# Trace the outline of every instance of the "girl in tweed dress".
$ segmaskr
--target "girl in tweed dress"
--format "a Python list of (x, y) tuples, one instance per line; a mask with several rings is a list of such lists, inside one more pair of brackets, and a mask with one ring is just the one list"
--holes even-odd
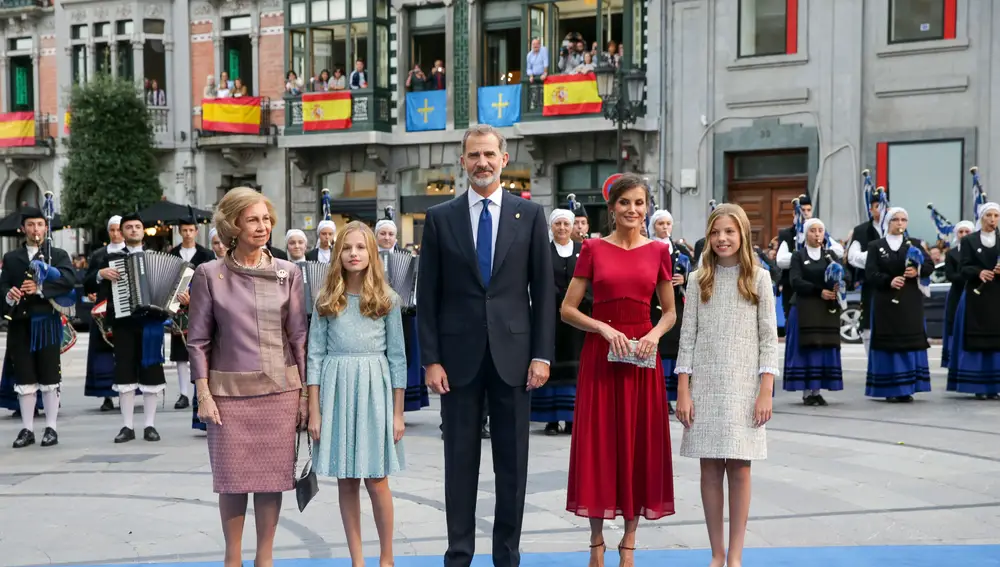
[[(754, 261), (749, 221), (743, 209), (734, 204), (723, 204), (713, 211), (708, 222), (707, 246), (703, 253), (701, 268), (692, 274), (684, 313), (677, 365), (678, 387), (677, 418), (685, 426), (680, 455), (700, 459), (702, 499), (712, 552), (710, 567), (740, 567), (751, 495), (750, 461), (766, 458), (765, 423), (771, 418), (774, 377), (779, 373), (775, 303), (769, 274)], [(723, 477), (728, 477), (730, 509), (730, 535), (728, 559), (726, 552), (723, 528)]]
[(308, 343), (307, 379), (312, 413), (308, 427), (310, 435), (318, 442), (314, 448), (314, 468), (317, 474), (338, 479), (339, 505), (353, 565), (364, 565), (361, 532), (360, 485), (363, 478), (371, 500), (380, 544), (380, 566), (392, 566), (393, 503), (387, 477), (402, 469), (402, 448), (399, 444), (404, 432), (403, 409), (407, 375), (405, 350), (399, 300), (386, 282), (373, 231), (357, 220), (344, 226), (337, 236), (331, 256), (331, 266), (313, 311)]

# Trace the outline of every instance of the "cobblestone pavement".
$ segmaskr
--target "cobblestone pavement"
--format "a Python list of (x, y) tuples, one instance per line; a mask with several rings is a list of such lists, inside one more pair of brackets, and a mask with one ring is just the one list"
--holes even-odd
[[(846, 390), (827, 395), (828, 408), (804, 408), (796, 395), (777, 392), (774, 420), (769, 425), (769, 460), (754, 465), (754, 487), (746, 565), (884, 566), (1000, 565), (1000, 447), (1000, 402), (978, 401), (946, 393), (944, 372), (934, 370), (933, 391), (909, 405), (892, 405), (863, 398), (865, 357), (861, 346), (844, 347)], [(221, 565), (222, 537), (203, 434), (190, 429), (190, 411), (172, 410), (177, 393), (175, 373), (168, 368), (169, 390), (156, 419), (162, 442), (111, 443), (120, 426), (119, 412), (99, 413), (99, 400), (83, 397), (87, 336), (63, 358), (64, 377), (59, 446), (45, 449), (35, 446), (15, 452), (10, 446), (21, 424), (4, 413), (0, 422), (0, 566), (158, 563), (162, 565)], [(401, 567), (437, 567), (445, 548), (443, 470), (437, 398), (428, 409), (407, 415), (406, 451), (409, 468), (391, 480), (396, 502), (396, 564)], [(533, 433), (522, 546), (524, 567), (586, 566), (587, 521), (564, 512), (569, 437), (545, 437), (538, 426)], [(707, 541), (700, 504), (697, 461), (677, 457), (674, 463), (677, 515), (660, 521), (640, 523), (638, 565), (707, 566)], [(337, 508), (335, 483), (323, 480), (318, 497), (303, 514), (296, 510), (293, 498), (286, 498), (275, 552), (283, 567), (347, 567), (347, 550)], [(495, 500), (489, 442), (485, 440), (478, 507), (479, 551), (488, 553)], [(363, 498), (366, 553), (377, 556), (377, 540), (367, 498)], [(245, 534), (246, 564), (251, 565), (254, 532), (251, 514)], [(676, 452), (682, 428), (673, 421), (672, 438)], [(622, 532), (617, 528), (607, 534), (611, 550)], [(939, 347), (932, 348), (932, 366), (938, 366)], [(617, 565), (616, 553), (609, 551), (607, 566)], [(491, 565), (485, 554), (474, 565)]]

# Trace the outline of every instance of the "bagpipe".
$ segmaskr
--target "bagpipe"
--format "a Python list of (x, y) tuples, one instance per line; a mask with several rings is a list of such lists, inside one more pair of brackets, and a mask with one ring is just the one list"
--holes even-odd
[[(25, 274), (25, 279), (33, 282), (38, 289), (39, 293), (43, 292), (45, 282), (58, 280), (61, 276), (60, 270), (45, 261), (52, 259), (52, 225), (55, 215), (54, 194), (50, 191), (45, 191), (43, 199), (42, 214), (46, 221), (46, 232), (44, 246), (44, 250), (39, 245), (39, 253), (36, 258), (30, 260), (28, 269)], [(76, 291), (72, 289), (66, 293), (56, 297), (48, 298), (48, 302), (59, 316), (63, 331), (61, 342), (61, 353), (68, 351), (77, 341), (76, 330), (72, 327), (71, 320), (75, 317)], [(25, 315), (27, 306), (23, 303), (24, 295), (11, 308), (5, 318), (11, 320), (14, 313), (20, 310)]]
[(939, 239), (944, 240), (949, 240), (955, 228), (954, 224), (949, 221), (934, 207), (932, 203), (928, 203), (927, 207), (930, 212), (931, 218), (936, 227)]
[(330, 196), (330, 190), (327, 188), (323, 188), (321, 191), (321, 209), (323, 217), (322, 221), (323, 220), (332, 220), (332, 215), (331, 211), (332, 203), (332, 199)]
[[(906, 255), (906, 268), (914, 268), (918, 274), (918, 287), (925, 297), (930, 297), (930, 279), (919, 276), (919, 272), (925, 259), (924, 253), (921, 247), (913, 244), (909, 237), (908, 233), (904, 233), (905, 240), (904, 244), (908, 247)], [(892, 300), (892, 304), (899, 304), (902, 292), (900, 288)]]
[[(677, 259), (673, 266), (673, 271), (674, 275), (682, 275), (686, 283), (687, 282), (691, 269), (691, 262), (689, 256), (682, 251), (678, 250), (677, 253)], [(684, 286), (678, 286), (679, 292), (682, 297), (685, 295), (685, 290)]]
[(800, 195), (800, 196), (792, 200), (793, 208), (793, 225), (795, 232), (795, 243), (794, 241), (795, 250), (799, 250), (802, 246), (804, 241), (804, 230), (805, 216), (802, 207), (801, 201), (805, 199), (807, 195)]
[(828, 252), (824, 253), (829, 262), (824, 273), (824, 280), (827, 289), (832, 291), (836, 289), (837, 297), (833, 302), (828, 301), (829, 305), (828, 309), (829, 313), (837, 313), (838, 309), (843, 310), (847, 309), (847, 287), (845, 281), (845, 270), (842, 264), (838, 261)]

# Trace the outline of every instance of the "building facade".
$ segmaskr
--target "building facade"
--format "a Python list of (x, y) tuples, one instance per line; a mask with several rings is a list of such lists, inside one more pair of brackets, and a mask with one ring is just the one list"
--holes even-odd
[(741, 202), (751, 216), (758, 242), (766, 243), (779, 227), (791, 225), (791, 199), (809, 189), (817, 212), (835, 237), (846, 238), (851, 228), (867, 218), (861, 203), (861, 169), (870, 167), (876, 184), (887, 187), (893, 205), (908, 208), (911, 234), (934, 240), (936, 232), (925, 207), (930, 201), (952, 222), (972, 216), (971, 166), (978, 165), (988, 190), (994, 158), (1000, 157), (1000, 140), (995, 145), (1000, 107), (994, 104), (995, 69), (1000, 70), (1000, 53), (993, 24), (1000, 26), (1000, 4), (971, 0), (667, 0), (666, 5), (667, 145), (666, 158), (678, 231), (692, 239), (703, 233), (709, 200)]
[[(232, 187), (251, 185), (266, 194), (280, 211), (275, 235), (293, 227), (313, 230), (321, 219), (321, 191), (329, 189), (334, 220), (378, 220), (391, 205), (401, 226), (400, 243), (419, 243), (424, 212), (429, 206), (463, 193), (466, 185), (459, 159), (464, 129), (481, 121), (479, 111), (494, 104), (479, 98), (486, 87), (520, 86), (518, 119), (500, 129), (507, 136), (510, 164), (503, 173), (504, 188), (549, 207), (564, 203), (571, 192), (592, 209), (597, 223), (603, 216), (601, 185), (623, 159), (622, 169), (643, 174), (657, 188), (665, 185), (661, 123), (662, 46), (656, 30), (665, 16), (660, 3), (643, 0), (537, 0), (416, 0), (58, 0), (0, 0), (0, 31), (4, 43), (3, 102), (5, 112), (30, 110), (38, 117), (38, 142), (30, 147), (4, 148), (6, 171), (2, 200), (5, 214), (48, 189), (60, 193), (60, 170), (65, 163), (66, 109), (70, 86), (105, 72), (134, 79), (145, 91), (156, 134), (165, 199), (209, 209)], [(546, 108), (544, 83), (524, 73), (533, 37), (551, 54), (546, 69), (552, 76), (560, 74), (558, 50), (570, 37), (601, 53), (610, 41), (622, 47), (616, 61), (646, 77), (636, 122), (625, 129), (619, 149), (614, 125), (597, 110), (552, 115)], [(418, 90), (407, 82), (416, 65), (443, 71), (436, 97), (440, 123), (432, 129), (407, 125), (407, 94)], [(363, 69), (364, 85), (337, 93), (315, 85), (323, 70), (339, 69), (350, 82), (356, 69)], [(315, 127), (326, 98), (349, 101), (345, 117)], [(85, 244), (75, 231), (62, 231), (60, 245), (82, 252)], [(220, 99), (219, 86), (232, 93), (244, 86), (246, 97)], [(433, 106), (422, 100), (409, 110), (411, 119)], [(493, 108), (507, 110), (511, 100), (501, 94)]]

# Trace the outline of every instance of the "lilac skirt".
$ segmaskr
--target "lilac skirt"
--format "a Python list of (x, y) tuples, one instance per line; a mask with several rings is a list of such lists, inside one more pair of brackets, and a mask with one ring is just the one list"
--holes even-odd
[(293, 390), (284, 393), (249, 397), (214, 397), (223, 424), (207, 424), (208, 447), (213, 477), (213, 492), (221, 494), (269, 493), (289, 491), (293, 488), (294, 464), (294, 451), (300, 390)]

